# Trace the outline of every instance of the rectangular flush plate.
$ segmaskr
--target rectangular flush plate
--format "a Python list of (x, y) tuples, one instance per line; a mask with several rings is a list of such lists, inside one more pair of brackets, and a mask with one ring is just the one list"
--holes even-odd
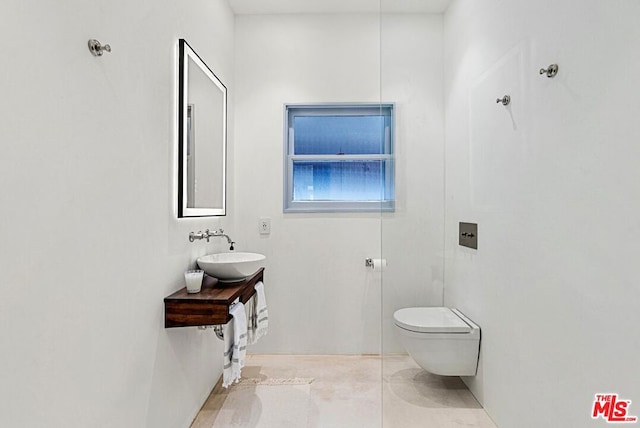
[(477, 242), (478, 238), (477, 223), (471, 223), (459, 222), (459, 245), (474, 249), (477, 249)]

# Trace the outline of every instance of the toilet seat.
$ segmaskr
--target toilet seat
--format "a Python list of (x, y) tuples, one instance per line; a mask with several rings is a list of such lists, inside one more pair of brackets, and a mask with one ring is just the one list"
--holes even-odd
[(478, 366), (480, 346), (480, 327), (458, 310), (445, 307), (411, 307), (397, 310), (394, 314), (394, 325), (400, 341), (407, 352), (420, 367), (434, 374), (446, 376), (476, 376)]
[(444, 307), (412, 307), (398, 310), (394, 314), (394, 320), (396, 325), (401, 328), (409, 331), (421, 333), (469, 333), (473, 330), (473, 326), (469, 325), (460, 315), (457, 310)]

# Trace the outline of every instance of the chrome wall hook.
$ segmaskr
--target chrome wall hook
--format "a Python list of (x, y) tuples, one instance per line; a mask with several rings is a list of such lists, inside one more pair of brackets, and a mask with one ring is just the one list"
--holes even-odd
[(109, 52), (111, 52), (111, 48), (109, 44), (102, 45), (99, 41), (94, 39), (90, 39), (89, 41), (88, 39), (88, 47), (91, 53), (95, 56), (102, 56), (104, 52), (104, 51)]
[(540, 75), (546, 74), (548, 78), (551, 78), (557, 75), (559, 68), (557, 64), (550, 64), (547, 69), (542, 68), (538, 71)]
[(501, 98), (497, 98), (496, 101), (496, 103), (502, 103), (503, 106), (506, 106), (510, 104), (510, 101), (511, 99), (509, 95), (505, 95)]

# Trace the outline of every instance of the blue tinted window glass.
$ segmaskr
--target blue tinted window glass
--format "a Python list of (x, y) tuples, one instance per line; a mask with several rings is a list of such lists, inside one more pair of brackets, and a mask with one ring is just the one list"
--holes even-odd
[(293, 166), (293, 201), (377, 201), (386, 199), (384, 193), (385, 161), (374, 160), (372, 161), (294, 161)]
[(354, 116), (305, 116), (295, 115), (294, 120), (294, 154), (299, 155), (373, 154), (384, 154), (384, 135), (385, 117), (380, 115)]

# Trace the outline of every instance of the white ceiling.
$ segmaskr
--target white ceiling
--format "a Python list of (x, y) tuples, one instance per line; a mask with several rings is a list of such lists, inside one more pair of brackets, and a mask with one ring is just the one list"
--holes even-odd
[(447, 8), (451, 0), (228, 0), (231, 7), (236, 14), (275, 14), (298, 13), (377, 13), (381, 11), (389, 13), (443, 13)]

